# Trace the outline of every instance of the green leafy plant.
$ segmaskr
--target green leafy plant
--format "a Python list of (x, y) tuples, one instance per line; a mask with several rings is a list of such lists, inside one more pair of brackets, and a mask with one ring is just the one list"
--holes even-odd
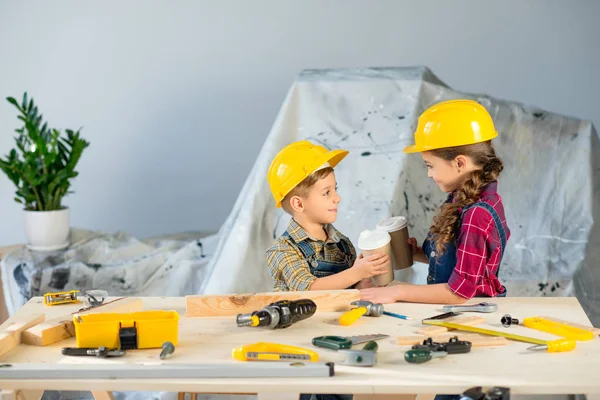
[(43, 211), (60, 210), (62, 198), (69, 193), (70, 180), (76, 177), (78, 173), (75, 168), (84, 150), (90, 143), (80, 137), (80, 131), (66, 130), (66, 137), (62, 136), (60, 130), (48, 128), (48, 124), (44, 122), (32, 97), (30, 100), (25, 92), (20, 105), (12, 96), (6, 99), (20, 111), (18, 117), (25, 125), (15, 130), (18, 134), (15, 138), (17, 148), (12, 150), (5, 158), (0, 158), (0, 168), (17, 187), (15, 201), (24, 205), (26, 210)]

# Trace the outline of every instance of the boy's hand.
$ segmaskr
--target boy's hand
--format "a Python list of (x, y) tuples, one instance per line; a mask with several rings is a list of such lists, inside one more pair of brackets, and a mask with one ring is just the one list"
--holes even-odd
[(414, 260), (419, 262), (428, 263), (428, 260), (421, 247), (418, 246), (416, 238), (412, 237), (408, 239), (408, 243), (411, 248), (413, 257), (413, 261)]
[(380, 253), (371, 255), (364, 257), (361, 253), (355, 262), (352, 268), (357, 273), (359, 280), (361, 280), (386, 273), (390, 267), (389, 265), (390, 261), (388, 255)]

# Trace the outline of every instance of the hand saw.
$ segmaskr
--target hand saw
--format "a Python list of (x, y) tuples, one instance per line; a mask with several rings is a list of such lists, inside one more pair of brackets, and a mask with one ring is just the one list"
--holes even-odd
[(580, 341), (586, 341), (591, 340), (596, 336), (591, 331), (567, 325), (559, 322), (553, 321), (539, 317), (532, 317), (523, 319), (523, 325), (526, 327), (552, 334), (569, 339)]
[(264, 342), (259, 342), (247, 345), (236, 348), (232, 351), (233, 358), (242, 361), (307, 361), (314, 362), (318, 361), (318, 354), (313, 351), (299, 347), (281, 344)]
[(511, 340), (535, 344), (536, 346), (528, 348), (534, 350), (545, 350), (549, 352), (560, 352), (573, 350), (576, 346), (576, 340), (565, 338), (549, 341), (493, 330), (463, 325), (435, 320), (423, 320), (422, 323), (428, 325), (444, 326), (446, 328), (483, 334), (483, 335), (498, 336), (504, 337)]

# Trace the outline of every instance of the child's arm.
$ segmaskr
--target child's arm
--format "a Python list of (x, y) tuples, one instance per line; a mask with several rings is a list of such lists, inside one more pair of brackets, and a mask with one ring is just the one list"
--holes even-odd
[(308, 290), (339, 290), (348, 288), (358, 282), (376, 275), (380, 275), (387, 272), (389, 261), (389, 257), (385, 254), (376, 254), (365, 257), (361, 256), (357, 259), (352, 267), (339, 273), (326, 277), (316, 279), (310, 286)]
[(390, 304), (398, 301), (422, 303), (445, 304), (463, 304), (467, 299), (454, 293), (445, 282), (440, 284), (424, 285), (404, 284), (400, 284), (392, 286), (380, 288), (374, 288), (361, 290), (361, 300), (365, 300), (377, 303)]

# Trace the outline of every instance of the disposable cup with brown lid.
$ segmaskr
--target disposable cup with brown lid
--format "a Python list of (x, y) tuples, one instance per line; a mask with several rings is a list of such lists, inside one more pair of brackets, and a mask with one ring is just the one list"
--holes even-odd
[(388, 266), (388, 270), (386, 273), (372, 277), (372, 281), (375, 286), (385, 286), (394, 280), (394, 275), (392, 267), (391, 237), (387, 232), (380, 230), (365, 230), (360, 233), (358, 240), (358, 247), (365, 258), (366, 257), (375, 254), (387, 254), (389, 259)]
[(376, 229), (388, 232), (391, 237), (391, 245), (393, 256), (394, 269), (399, 270), (411, 267), (413, 263), (412, 251), (408, 242), (409, 237), (408, 230), (407, 218), (403, 216), (395, 216), (380, 222), (376, 227)]

